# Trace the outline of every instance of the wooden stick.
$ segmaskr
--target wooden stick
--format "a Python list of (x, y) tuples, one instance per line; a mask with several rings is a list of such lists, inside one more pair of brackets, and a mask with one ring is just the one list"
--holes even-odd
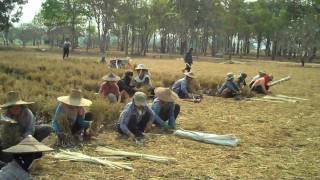
[(310, 99), (298, 98), (300, 97), (294, 97), (282, 95), (275, 95), (278, 97), (284, 98), (297, 100), (301, 100), (306, 101)]
[(289, 102), (293, 102), (294, 103), (298, 101), (296, 100), (288, 99), (279, 97), (267, 96), (269, 95), (263, 97), (264, 99), (277, 100)]

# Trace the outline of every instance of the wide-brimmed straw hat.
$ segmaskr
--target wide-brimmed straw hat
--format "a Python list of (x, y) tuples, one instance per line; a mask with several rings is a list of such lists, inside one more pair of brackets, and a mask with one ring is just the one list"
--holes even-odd
[(226, 80), (233, 80), (234, 78), (234, 74), (232, 72), (228, 72), (230, 73), (227, 73)]
[(258, 73), (261, 75), (265, 75), (267, 73), (263, 70), (259, 70)]
[(82, 107), (86, 106), (90, 106), (92, 103), (93, 102), (87, 99), (83, 98), (82, 99), (82, 95), (80, 90), (73, 89), (71, 92), (72, 93), (68, 96), (62, 96), (57, 98), (58, 101), (69, 105)]
[(20, 143), (16, 145), (11, 147), (4, 150), (3, 151), (3, 152), (17, 154), (34, 153), (38, 152), (42, 152), (53, 151), (53, 149), (43, 144), (36, 140), (33, 136), (29, 135), (24, 139), (20, 142)]
[(6, 102), (5, 104), (0, 105), (0, 107), (5, 108), (10, 106), (19, 105), (26, 105), (35, 103), (33, 102), (28, 102), (21, 100), (20, 95), (19, 93), (14, 91), (10, 91), (9, 93), (8, 91)]
[(195, 78), (195, 74), (192, 72), (184, 72), (184, 75), (191, 78)]
[(110, 73), (106, 75), (102, 78), (102, 80), (107, 81), (119, 81), (120, 79), (121, 78), (113, 73)]
[(137, 106), (146, 106), (147, 104), (147, 97), (145, 93), (141, 92), (136, 92), (133, 97), (134, 104)]
[(148, 68), (143, 64), (138, 64), (136, 68), (134, 69), (137, 70), (148, 70)]
[(169, 102), (174, 102), (178, 99), (179, 99), (178, 95), (174, 92), (168, 88), (160, 87), (159, 87), (155, 89), (155, 96), (162, 101)]

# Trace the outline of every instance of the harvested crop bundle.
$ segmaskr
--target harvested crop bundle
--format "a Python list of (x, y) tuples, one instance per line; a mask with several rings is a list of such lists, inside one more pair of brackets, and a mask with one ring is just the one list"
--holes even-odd
[(132, 165), (130, 162), (118, 162), (114, 161), (106, 160), (106, 158), (100, 157), (93, 157), (79, 152), (75, 152), (60, 150), (60, 152), (52, 156), (53, 158), (58, 159), (64, 161), (69, 161), (86, 162), (98, 164), (111, 167), (113, 169), (120, 169), (133, 170)]
[(104, 153), (105, 155), (114, 156), (118, 156), (131, 157), (143, 159), (158, 162), (167, 163), (176, 161), (176, 159), (175, 158), (171, 158), (160, 156), (144, 154), (140, 153), (130, 152), (114, 149), (103, 147), (98, 147), (96, 150), (96, 151)]
[(193, 131), (180, 130), (176, 130), (174, 133), (174, 135), (194, 140), (211, 144), (225, 145), (228, 146), (236, 146), (239, 144), (240, 140), (238, 139), (233, 135), (220, 135), (205, 133)]

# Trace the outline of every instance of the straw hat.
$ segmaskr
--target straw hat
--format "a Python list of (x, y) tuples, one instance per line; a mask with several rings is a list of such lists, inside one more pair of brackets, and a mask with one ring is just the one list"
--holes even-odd
[(195, 78), (195, 76), (193, 72), (185, 72), (184, 75), (191, 78)]
[(234, 78), (234, 74), (232, 72), (228, 72), (230, 73), (227, 73), (226, 80), (233, 80)]
[(28, 102), (21, 100), (20, 95), (19, 93), (14, 91), (10, 91), (9, 93), (8, 91), (6, 102), (5, 104), (0, 105), (0, 107), (4, 108), (15, 105), (26, 105), (35, 103), (33, 102)]
[(20, 143), (16, 145), (11, 147), (4, 150), (2, 151), (8, 153), (20, 154), (29, 153), (42, 152), (53, 151), (53, 149), (43, 144), (36, 140), (33, 136), (29, 135), (24, 139), (20, 142)]
[(157, 97), (161, 100), (167, 102), (173, 102), (177, 100), (178, 99), (179, 99), (177, 94), (168, 88), (160, 87), (159, 87), (155, 89), (155, 93), (156, 97)]
[(258, 71), (259, 75), (261, 75), (261, 76), (266, 74), (267, 73), (263, 70), (259, 70), (261, 71)]
[(70, 92), (72, 93), (68, 96), (62, 96), (57, 98), (58, 101), (69, 105), (82, 107), (86, 106), (90, 106), (92, 103), (93, 102), (87, 99), (83, 98), (82, 97), (81, 92), (80, 90), (76, 90), (74, 89)]
[(103, 77), (102, 80), (107, 81), (119, 81), (120, 79), (120, 77), (111, 72), (111, 73), (108, 74)]
[(145, 93), (141, 92), (136, 92), (133, 97), (134, 103), (136, 106), (146, 106), (147, 104), (147, 98)]
[(148, 68), (143, 64), (138, 64), (136, 68), (134, 69), (137, 70), (148, 70)]

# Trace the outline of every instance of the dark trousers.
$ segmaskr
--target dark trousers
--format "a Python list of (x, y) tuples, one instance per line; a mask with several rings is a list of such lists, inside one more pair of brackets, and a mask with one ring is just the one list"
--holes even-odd
[[(40, 142), (51, 134), (53, 131), (52, 127), (50, 125), (46, 125), (42, 124), (44, 125), (36, 125), (35, 127), (34, 138), (38, 140)], [(0, 147), (0, 161), (7, 163), (11, 161), (12, 161), (13, 157), (12, 154), (2, 152), (3, 148), (4, 149), (6, 148)]]
[[(140, 121), (138, 121), (138, 119), (136, 115), (131, 115), (129, 121), (128, 125), (128, 129), (137, 137), (143, 137), (143, 132), (144, 132), (151, 115), (149, 112), (146, 112), (142, 117)], [(118, 122), (117, 127), (117, 131), (122, 134), (124, 134), (124, 131), (123, 133), (120, 127), (120, 125)]]
[(69, 48), (63, 48), (63, 60), (66, 56), (68, 59), (69, 53)]
[(257, 86), (253, 88), (252, 91), (254, 91), (261, 94), (265, 94), (264, 93), (262, 86)]
[(191, 70), (191, 64), (187, 63), (186, 64), (185, 71), (190, 72)]
[[(159, 117), (164, 121), (170, 120), (169, 119), (170, 117), (169, 110), (164, 108), (161, 108)], [(178, 116), (180, 112), (180, 105), (176, 104), (175, 103), (174, 114), (175, 119), (177, 119)]]

